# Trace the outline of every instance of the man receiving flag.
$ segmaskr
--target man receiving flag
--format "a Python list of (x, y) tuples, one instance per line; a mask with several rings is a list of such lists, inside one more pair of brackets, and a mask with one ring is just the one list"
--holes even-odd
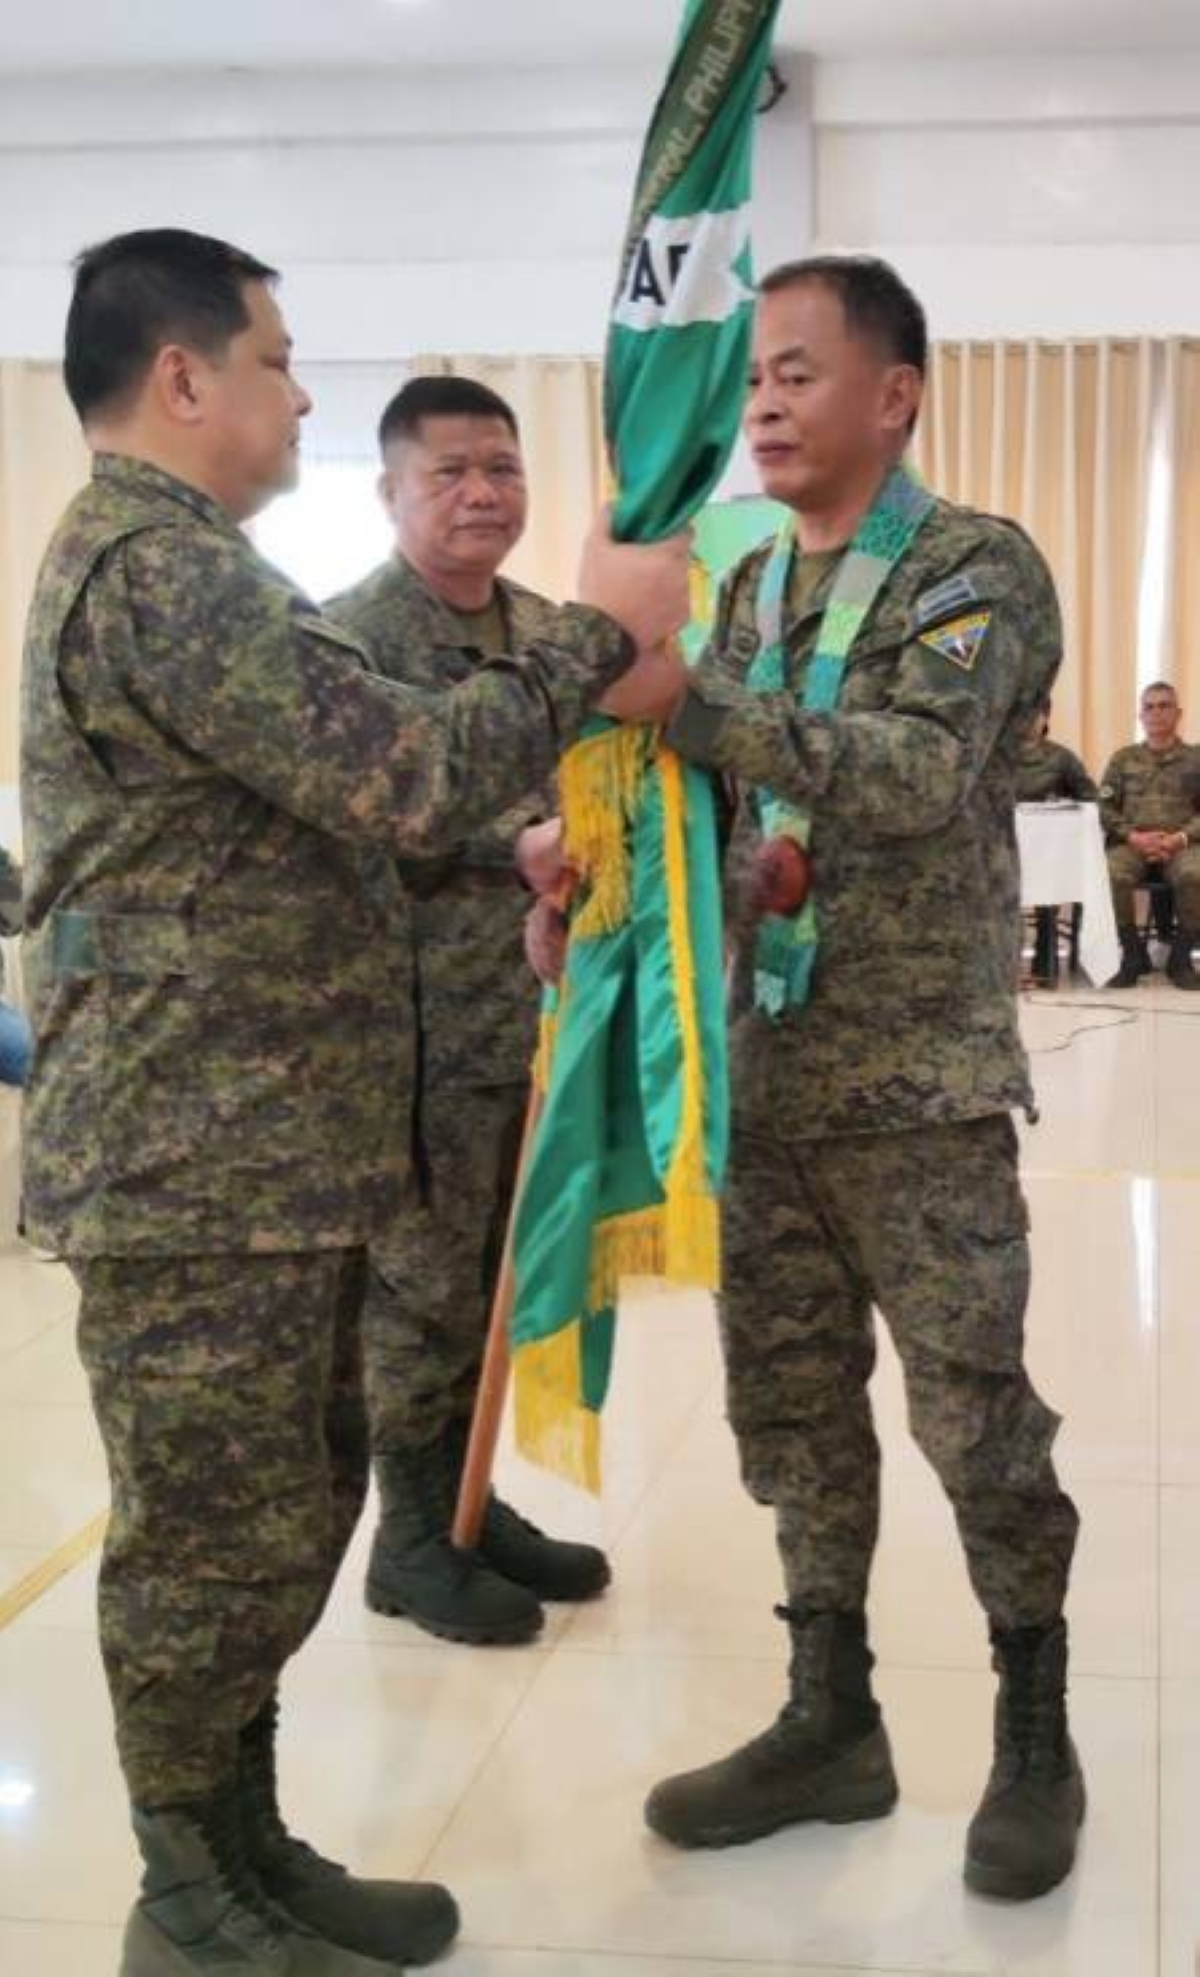
[(1015, 1015), (1019, 917), (1012, 786), (1025, 731), (1060, 662), (1059, 612), (1045, 562), (1017, 526), (938, 501), (907, 474), (902, 458), (921, 403), (927, 336), (921, 306), (889, 266), (867, 258), (829, 256), (780, 267), (761, 284), (746, 426), (765, 492), (793, 511), (779, 539), (748, 556), (728, 579), (713, 638), (667, 737), (687, 759), (738, 779), (736, 844), (760, 865), (811, 855), (812, 889), (801, 912), (768, 912), (741, 942), (734, 993), (734, 1110), (723, 1322), (730, 1414), (748, 1490), (775, 1511), (791, 1649), (790, 1696), (773, 1726), (721, 1760), (658, 1785), (646, 1806), (651, 1828), (681, 1847), (736, 1845), (802, 1820), (855, 1821), (887, 1814), (899, 1790), (870, 1674), (865, 1602), (878, 1525), (878, 1450), (866, 1386), (874, 1363), (873, 1306), (885, 1315), (904, 1368), (912, 1433), (950, 1496), (1000, 1678), (994, 1767), (967, 1838), (966, 1881), (976, 1892), (1021, 1900), (1042, 1894), (1070, 1872), (1084, 1807), (1083, 1777), (1067, 1729), (1065, 1592), (1078, 1521), (1049, 1458), (1059, 1418), (1036, 1395), (1022, 1362), (1029, 1254), (1011, 1110), (1032, 1097)]

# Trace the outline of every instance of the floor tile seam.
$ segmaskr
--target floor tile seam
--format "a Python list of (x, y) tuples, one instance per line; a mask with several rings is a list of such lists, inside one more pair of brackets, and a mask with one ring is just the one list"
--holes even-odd
[[(614, 1530), (606, 1545), (607, 1552), (616, 1557), (629, 1536), (633, 1525), (654, 1493), (660, 1486), (673, 1466), (673, 1459), (686, 1441), (698, 1415), (711, 1396), (711, 1386), (696, 1397), (681, 1419), (678, 1429), (664, 1453), (662, 1460), (631, 1502), (623, 1517), (616, 1524)], [(576, 1615), (572, 1614), (560, 1640), (571, 1632), (576, 1622)]]
[(545, 1678), (559, 1644), (555, 1642), (554, 1648), (540, 1653), (532, 1664), (529, 1679), (522, 1687), (471, 1768), (462, 1788), (439, 1822), (431, 1839), (420, 1855), (416, 1869), (417, 1878), (425, 1878), (434, 1855), (450, 1831), (484, 1773), (538, 1686)]
[(0, 1633), (13, 1624), (57, 1584), (86, 1560), (102, 1541), (107, 1525), (109, 1513), (106, 1509), (97, 1514), (0, 1595)]
[[(752, 1649), (699, 1652), (666, 1644), (575, 1641), (564, 1635), (554, 1645), (554, 1651), (576, 1658), (669, 1661), (696, 1666), (748, 1664), (766, 1667), (784, 1663), (783, 1649), (777, 1654)], [(937, 1675), (966, 1675), (990, 1678), (991, 1668), (985, 1657), (976, 1664), (959, 1661), (922, 1661), (890, 1658), (876, 1649), (875, 1666), (882, 1673)], [(1118, 1684), (1149, 1689), (1161, 1680), (1155, 1672), (1138, 1673), (1125, 1670), (1082, 1669), (1075, 1659), (1072, 1671), (1072, 1682)]]
[[(14, 1344), (0, 1348), (0, 1373), (13, 1362), (35, 1347), (45, 1344), (51, 1334), (67, 1321), (61, 1316), (47, 1321), (45, 1326)], [(0, 1255), (0, 1276), (3, 1272), (3, 1257)]]
[(476, 1953), (530, 1951), (536, 1954), (557, 1954), (565, 1951), (573, 1957), (585, 1957), (615, 1964), (635, 1963), (658, 1965), (705, 1977), (707, 1972), (774, 1972), (780, 1977), (854, 1977), (998, 1977), (995, 1969), (980, 1968), (933, 1971), (925, 1961), (919, 1964), (831, 1963), (826, 1959), (798, 1961), (792, 1955), (783, 1959), (741, 1956), (704, 1958), (699, 1964), (690, 1952), (637, 1949), (624, 1950), (594, 1944), (535, 1943), (495, 1938), (482, 1939), (463, 1932), (456, 1940), (456, 1948)]
[[(5, 1910), (0, 1910), (0, 1926), (44, 1930), (49, 1929), (100, 1932), (119, 1940), (123, 1934), (124, 1923), (108, 1917), (68, 1917), (49, 1915), (30, 1916), (13, 1914)], [(13, 1977), (21, 1977), (21, 1973), (13, 1973)]]

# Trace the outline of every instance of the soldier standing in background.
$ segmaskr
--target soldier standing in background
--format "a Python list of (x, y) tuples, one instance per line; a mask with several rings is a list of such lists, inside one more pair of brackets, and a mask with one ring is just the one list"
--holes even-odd
[(94, 455), (93, 479), (61, 520), (36, 584), (26, 648), (22, 789), (27, 832), (26, 950), (37, 1050), (26, 1110), (24, 1195), (31, 1237), (62, 1252), (81, 1286), (80, 1341), (110, 1469), (113, 1504), (100, 1575), (100, 1635), (145, 1877), (124, 1941), (122, 1977), (206, 1970), (293, 1977), (359, 1977), (429, 1959), (454, 1936), (458, 1913), (447, 1891), (428, 1884), (358, 1881), (289, 1836), (275, 1806), (274, 1749), (279, 1674), (319, 1618), (361, 1506), (368, 1461), (358, 1330), (369, 1244), (395, 1211), (404, 1166), (411, 1026), (405, 909), (391, 861), (454, 843), (544, 781), (598, 699), (614, 714), (651, 718), (679, 683), (661, 660), (630, 661), (687, 616), (684, 544), (618, 549), (599, 528), (584, 558), (581, 606), (558, 615), (555, 640), (487, 665), (438, 700), (372, 676), (361, 648), (258, 557), (239, 525), (295, 479), (306, 394), (295, 380), (270, 268), (220, 241), (164, 229), (118, 237), (81, 256), (67, 325), (66, 382)]
[(1171, 888), (1176, 922), (1166, 968), (1168, 979), (1181, 990), (1200, 990), (1200, 977), (1192, 963), (1192, 949), (1200, 940), (1200, 749), (1183, 741), (1180, 734), (1182, 713), (1174, 687), (1159, 680), (1142, 690), (1140, 712), (1146, 740), (1117, 750), (1103, 773), (1100, 798), (1115, 916), (1122, 950), (1121, 968), (1109, 987), (1135, 987), (1141, 975), (1152, 971), (1148, 948), (1136, 925), (1135, 892), (1150, 876), (1161, 876)]
[[(537, 820), (553, 816), (554, 789), (547, 784), (439, 856), (403, 859), (399, 874), (411, 899), (417, 1070), (411, 1122), (412, 1156), (400, 1217), (371, 1248), (363, 1331), (365, 1385), (381, 1516), (367, 1573), (366, 1602), (377, 1611), (406, 1615), (434, 1634), (472, 1643), (523, 1642), (541, 1630), (543, 1599), (580, 1600), (598, 1593), (609, 1580), (607, 1562), (597, 1548), (549, 1539), (492, 1494), (475, 1553), (453, 1546), (450, 1531), (514, 1182), (536, 1036), (538, 990), (523, 958), (522, 928), (529, 897), (518, 872), (520, 833), (536, 855)], [(327, 614), (361, 640), (374, 667), (386, 676), (433, 694), (469, 679), (490, 654), (516, 652), (535, 640), (555, 641), (559, 611), (546, 599), (496, 574), (524, 528), (528, 499), (516, 417), (501, 397), (470, 378), (413, 378), (388, 404), (380, 421), (381, 495), (395, 530), (396, 553), (362, 582), (326, 605)]]
[(1012, 786), (1023, 735), (1060, 662), (1060, 625), (1051, 579), (1031, 541), (1015, 526), (934, 499), (899, 469), (921, 398), (927, 340), (921, 307), (888, 266), (869, 259), (831, 257), (783, 266), (761, 284), (746, 426), (766, 493), (793, 509), (796, 534), (743, 560), (728, 580), (711, 644), (667, 733), (683, 756), (736, 778), (741, 799), (734, 840), (749, 838), (770, 871), (797, 861), (787, 841), (810, 836), (816, 921), (771, 913), (741, 953), (733, 1023), (734, 1118), (722, 1317), (730, 1415), (749, 1492), (775, 1510), (792, 1652), (789, 1700), (773, 1727), (718, 1762), (659, 1784), (646, 1806), (650, 1826), (680, 1846), (737, 1844), (803, 1819), (855, 1820), (888, 1813), (898, 1790), (872, 1680), (865, 1607), (877, 1532), (879, 1454), (866, 1387), (874, 1364), (873, 1304), (886, 1316), (904, 1369), (912, 1431), (951, 1499), (1000, 1676), (994, 1768), (967, 1838), (966, 1879), (977, 1891), (1023, 1899), (1049, 1889), (1071, 1870), (1083, 1808), (1083, 1782), (1067, 1729), (1065, 1593), (1078, 1522), (1049, 1458), (1058, 1419), (1036, 1394), (1022, 1364), (1029, 1253), (1011, 1110), (1031, 1098), (1014, 998), (1019, 925)]

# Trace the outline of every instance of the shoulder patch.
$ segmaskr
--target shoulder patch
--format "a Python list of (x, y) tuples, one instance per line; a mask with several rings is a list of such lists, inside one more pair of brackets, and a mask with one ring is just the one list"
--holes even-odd
[(918, 596), (914, 608), (914, 628), (919, 633), (929, 626), (938, 623), (950, 615), (963, 612), (971, 605), (981, 601), (981, 594), (970, 574), (957, 574)]
[(936, 651), (943, 657), (964, 671), (971, 672), (990, 623), (991, 611), (984, 609), (941, 624), (921, 636), (920, 643)]

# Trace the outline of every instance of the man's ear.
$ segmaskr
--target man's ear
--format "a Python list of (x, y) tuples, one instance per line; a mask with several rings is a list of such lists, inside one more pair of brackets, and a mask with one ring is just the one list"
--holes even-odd
[(895, 364), (888, 367), (884, 375), (881, 392), (881, 423), (884, 430), (907, 434), (915, 421), (922, 400), (923, 378), (914, 365)]
[(152, 364), (149, 382), (161, 409), (173, 423), (196, 425), (203, 415), (203, 382), (201, 374), (204, 362), (195, 352), (180, 344), (166, 344), (158, 351)]

